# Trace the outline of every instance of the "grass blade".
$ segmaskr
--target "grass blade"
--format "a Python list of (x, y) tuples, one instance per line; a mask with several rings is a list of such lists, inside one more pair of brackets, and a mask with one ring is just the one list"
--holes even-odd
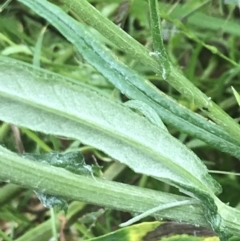
[(161, 28), (160, 17), (158, 11), (158, 1), (156, 0), (148, 0), (149, 6), (150, 17), (151, 29), (153, 41), (153, 48), (154, 52), (150, 54), (156, 57), (156, 58), (162, 70), (162, 77), (165, 81), (169, 75), (171, 70), (170, 66), (170, 62), (167, 55), (166, 50), (164, 46), (163, 41), (161, 34), (162, 34)]

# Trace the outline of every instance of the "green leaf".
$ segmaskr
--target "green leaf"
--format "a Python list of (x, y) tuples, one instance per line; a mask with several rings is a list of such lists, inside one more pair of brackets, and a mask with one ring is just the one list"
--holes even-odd
[(77, 84), (70, 80), (62, 77), (17, 61), (4, 58), (1, 58), (0, 65), (0, 119), (4, 121), (48, 134), (58, 135), (78, 139), (85, 143), (105, 152), (114, 158), (126, 164), (136, 172), (152, 176), (158, 179), (179, 187), (184, 190), (188, 190), (190, 195), (195, 195), (199, 197), (199, 193), (204, 193), (211, 196), (216, 192), (218, 193), (221, 189), (219, 185), (211, 177), (208, 173), (206, 168), (196, 155), (168, 133), (152, 124), (146, 119), (133, 112), (128, 108), (123, 105), (119, 104), (107, 99), (84, 85)]
[(5, 58), (5, 61), (0, 61), (0, 119), (4, 121), (48, 134), (64, 136), (81, 140), (84, 143), (103, 151), (112, 157), (127, 165), (136, 172), (144, 174), (178, 187), (183, 192), (189, 195), (200, 199), (205, 207), (206, 218), (218, 232), (221, 232), (221, 218), (217, 213), (217, 207), (214, 201), (215, 197), (214, 193), (219, 193), (221, 189), (220, 185), (209, 175), (207, 169), (197, 156), (176, 139), (172, 137), (169, 133), (153, 125), (146, 119), (131, 111), (123, 105), (109, 100), (83, 85), (77, 84), (60, 76), (51, 74), (46, 71), (42, 71), (37, 68)]
[[(107, 79), (124, 94), (131, 99), (139, 100), (142, 101), (154, 109), (164, 122), (168, 123), (178, 129), (202, 140), (211, 145), (240, 159), (240, 151), (238, 143), (231, 136), (216, 125), (209, 122), (200, 116), (193, 113), (187, 109), (181, 106), (175, 101), (157, 89), (151, 83), (140, 76), (135, 72), (121, 63), (114, 57), (111, 55), (110, 51), (103, 46), (89, 33), (89, 29), (80, 23), (77, 22), (60, 9), (46, 1), (30, 0), (19, 0), (22, 2), (40, 15), (45, 18), (61, 32), (76, 48), (87, 61), (92, 65)], [(98, 14), (94, 12), (92, 15)]]
[(41, 49), (44, 36), (45, 32), (47, 28), (48, 27), (44, 27), (41, 31), (39, 35), (38, 39), (36, 43), (36, 45), (34, 49), (33, 61), (33, 65), (40, 67), (40, 63)]
[[(149, 50), (119, 28), (106, 18), (86, 0), (81, 0), (81, 3), (77, 0), (62, 0), (66, 6), (78, 15), (84, 22), (96, 29), (105, 36), (133, 59), (138, 61), (149, 68), (154, 72), (162, 74), (162, 73), (156, 60), (149, 55)], [(218, 106), (204, 94), (190, 81), (182, 75), (182, 72), (172, 66), (170, 77), (166, 80), (186, 98), (200, 108), (209, 118), (213, 120), (229, 135), (235, 140), (235, 143), (239, 143), (240, 137), (240, 126)], [(181, 126), (181, 121), (179, 124), (173, 123), (176, 128), (182, 131), (184, 130), (177, 125)], [(209, 144), (209, 138), (205, 137), (203, 140)], [(186, 127), (184, 132), (191, 134)], [(145, 88), (150, 85), (147, 81), (145, 84)], [(161, 116), (164, 122), (169, 120), (165, 116), (166, 120)], [(205, 111), (201, 108), (207, 108), (208, 111)], [(206, 23), (209, 27), (211, 21)], [(74, 45), (79, 42), (73, 41)], [(226, 149), (223, 143), (222, 148)], [(30, 0), (21, 0), (25, 2)], [(61, 21), (59, 17), (57, 21)], [(204, 15), (204, 19), (205, 20), (206, 15)], [(226, 26), (233, 27), (226, 24)], [(197, 19), (203, 19), (201, 17)], [(214, 145), (213, 141), (211, 145)], [(224, 20), (221, 21), (223, 24)], [(33, 8), (34, 11), (36, 8)], [(219, 24), (217, 28), (219, 28)]]
[(40, 162), (45, 164), (54, 165), (52, 166), (63, 168), (67, 170), (76, 174), (83, 175), (87, 175), (91, 174), (91, 166), (85, 164), (84, 158), (82, 154), (79, 152), (68, 152), (64, 154), (62, 153), (55, 152), (51, 152), (49, 153), (44, 154), (40, 154), (32, 153), (34, 154), (28, 153), (20, 154), (20, 156), (24, 157), (31, 160)]
[(166, 131), (168, 131), (164, 124), (153, 108), (152, 108), (143, 102), (141, 101), (135, 100), (131, 100), (124, 103), (124, 104), (129, 107), (133, 109), (137, 110), (144, 115), (154, 124), (160, 127)]
[(224, 4), (233, 4), (237, 6), (239, 6), (239, 0), (224, 0)]
[(41, 203), (47, 208), (51, 209), (51, 208), (55, 207), (60, 210), (64, 210), (65, 214), (66, 213), (68, 209), (68, 205), (67, 201), (63, 198), (56, 196), (51, 195), (43, 193), (44, 192), (34, 191), (36, 194)]
[(214, 46), (207, 44), (196, 35), (195, 34), (195, 33), (187, 28), (180, 20), (171, 18), (168, 14), (162, 11), (161, 14), (167, 21), (171, 22), (176, 25), (179, 29), (181, 29), (184, 34), (189, 38), (194, 40), (194, 41), (198, 43), (207, 49), (214, 54), (218, 55), (219, 56), (225, 60), (230, 63), (234, 66), (239, 67), (240, 65), (235, 61), (222, 53)]
[(236, 99), (239, 106), (240, 106), (240, 96), (236, 90), (235, 91), (234, 87), (231, 87), (234, 95)]
[(158, 7), (158, 1), (156, 0), (148, 0), (149, 9), (150, 15), (151, 31), (153, 40), (153, 48), (154, 52), (150, 54), (156, 58), (162, 71), (162, 77), (165, 81), (166, 80), (170, 73), (171, 69), (170, 62), (167, 55), (166, 50), (164, 46), (163, 41), (161, 34), (162, 34), (161, 28), (160, 17)]

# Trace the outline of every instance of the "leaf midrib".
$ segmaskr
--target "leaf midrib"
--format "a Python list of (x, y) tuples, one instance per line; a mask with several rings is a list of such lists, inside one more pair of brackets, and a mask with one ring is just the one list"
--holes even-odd
[(90, 121), (87, 121), (82, 118), (72, 114), (68, 113), (66, 118), (66, 112), (60, 111), (55, 108), (47, 106), (32, 100), (29, 103), (29, 100), (22, 98), (18, 96), (9, 94), (4, 92), (0, 90), (1, 95), (10, 99), (17, 102), (20, 101), (20, 102), (46, 112), (46, 111), (65, 118), (69, 119), (78, 123), (99, 131), (104, 133), (113, 138), (120, 140), (129, 145), (137, 149), (138, 149), (152, 158), (158, 160), (162, 163), (164, 159), (164, 165), (171, 170), (174, 170), (174, 172), (179, 174), (183, 177), (192, 181), (194, 180), (195, 184), (205, 190), (205, 186), (189, 172), (176, 163), (174, 163), (168, 158), (164, 156), (160, 153), (148, 146), (144, 145), (140, 142), (133, 138), (128, 135), (127, 136), (120, 133), (119, 131), (108, 129), (105, 127), (98, 125), (94, 122)]

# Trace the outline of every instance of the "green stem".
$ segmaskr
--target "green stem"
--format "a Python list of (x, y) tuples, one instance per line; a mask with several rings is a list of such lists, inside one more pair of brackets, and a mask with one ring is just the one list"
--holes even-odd
[(8, 0), (0, 6), (0, 13), (7, 7), (12, 0)]
[[(113, 23), (106, 18), (102, 16), (100, 12), (93, 7), (88, 1), (84, 0), (80, 1), (76, 0), (61, 0), (64, 4), (77, 14), (80, 17), (89, 25), (93, 27), (100, 32), (100, 33), (111, 41), (123, 51), (136, 60), (140, 62), (162, 76), (162, 70), (159, 65), (155, 58), (151, 57), (148, 50), (134, 39)], [(171, 65), (171, 70), (170, 75), (167, 81), (186, 98), (200, 108), (207, 109), (206, 114), (225, 130), (231, 134), (233, 138), (240, 142), (240, 128), (238, 124), (230, 117), (218, 106), (214, 103), (203, 93), (178, 71), (179, 70)]]
[(57, 228), (55, 214), (54, 208), (52, 208), (50, 209), (51, 217), (51, 226), (52, 234), (54, 238), (54, 241), (58, 241), (58, 237)]
[[(7, 180), (20, 186), (50, 194), (65, 197), (69, 199), (78, 200), (106, 207), (137, 213), (142, 213), (162, 204), (186, 200), (194, 200), (189, 198), (142, 188), (100, 179), (89, 176), (82, 176), (76, 175), (63, 169), (28, 160), (29, 159), (22, 158), (7, 151), (1, 151), (0, 156), (0, 179)], [(157, 218), (164, 218), (174, 220), (179, 220), (204, 226), (210, 226), (204, 218), (202, 206), (197, 204), (192, 205), (176, 207), (164, 210), (153, 215)], [(226, 228), (230, 233), (240, 236), (240, 213), (236, 209), (230, 208), (219, 201), (218, 205)], [(189, 211), (191, 208), (191, 215), (186, 215)]]
[(4, 239), (1, 240), (6, 241), (13, 241), (10, 237), (1, 230), (0, 231), (0, 237)]

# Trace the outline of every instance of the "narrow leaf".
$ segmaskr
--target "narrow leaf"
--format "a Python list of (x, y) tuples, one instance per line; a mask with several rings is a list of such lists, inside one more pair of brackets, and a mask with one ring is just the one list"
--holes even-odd
[[(148, 50), (138, 42), (132, 38), (130, 36), (115, 25), (105, 17), (86, 0), (81, 0), (81, 3), (77, 0), (62, 0), (65, 4), (68, 7), (84, 20), (86, 23), (96, 29), (119, 47), (123, 51), (136, 60), (147, 66), (155, 72), (162, 74), (159, 68), (157, 61), (150, 56)], [(213, 120), (223, 129), (234, 139), (236, 143), (239, 143), (240, 135), (240, 129), (238, 124), (230, 117), (218, 106), (214, 102), (210, 101), (208, 97), (204, 94), (196, 87), (186, 78), (182, 75), (178, 69), (172, 66), (171, 71), (171, 77), (167, 79), (169, 83), (185, 97), (190, 101), (200, 108), (206, 107), (210, 111), (204, 111), (207, 116)], [(228, 26), (227, 29), (232, 28), (232, 23), (228, 22), (225, 27)], [(206, 18), (210, 17), (205, 15), (200, 17), (206, 22)], [(216, 29), (218, 29), (219, 24), (215, 24)], [(208, 143), (208, 137), (204, 141)], [(211, 21), (207, 22), (208, 27)], [(211, 19), (216, 22), (216, 18)], [(176, 126), (177, 130), (181, 128)]]
[(151, 27), (151, 31), (153, 40), (153, 48), (154, 52), (150, 54), (152, 55), (156, 58), (162, 71), (162, 77), (165, 81), (166, 80), (170, 73), (171, 69), (170, 62), (167, 55), (166, 50), (164, 46), (163, 41), (161, 34), (162, 34), (161, 28), (160, 17), (158, 7), (158, 1), (156, 0), (148, 0), (149, 5), (150, 19)]
[(85, 164), (84, 158), (81, 153), (77, 152), (68, 152), (64, 154), (56, 152), (52, 152), (44, 154), (28, 153), (21, 154), (21, 156), (28, 159), (57, 167), (60, 167), (79, 175), (88, 175), (90, 174), (91, 166)]
[(178, 129), (202, 140), (211, 145), (240, 159), (240, 149), (237, 143), (231, 136), (216, 125), (207, 121), (199, 115), (193, 113), (187, 109), (181, 106), (175, 101), (157, 89), (149, 82), (121, 63), (115, 58), (111, 54), (107, 49), (95, 40), (93, 36), (89, 34), (88, 28), (77, 22), (60, 9), (44, 0), (19, 0), (28, 6), (40, 15), (45, 18), (61, 32), (69, 41), (73, 43), (76, 48), (90, 64), (94, 66), (100, 73), (125, 95), (132, 99), (141, 100), (154, 109), (164, 122), (168, 123)]
[(168, 131), (164, 124), (160, 118), (157, 114), (154, 109), (153, 109), (149, 106), (143, 102), (141, 101), (135, 100), (131, 100), (124, 103), (124, 104), (129, 107), (133, 109), (137, 110), (144, 115), (154, 124), (160, 127), (166, 131)]
[(168, 133), (152, 124), (146, 119), (141, 117), (123, 105), (114, 102), (109, 100), (83, 85), (77, 84), (70, 80), (62, 77), (17, 61), (11, 60), (5, 58), (0, 61), (0, 119), (4, 121), (45, 133), (69, 137), (81, 140), (84, 143), (95, 147), (124, 163), (137, 172), (148, 175), (180, 187), (189, 191), (198, 195), (197, 191), (210, 195), (221, 190), (219, 185), (214, 181), (208, 173), (206, 168), (196, 155)]
[(239, 106), (240, 106), (240, 96), (236, 90), (235, 91), (234, 87), (231, 87), (234, 95), (236, 99)]

